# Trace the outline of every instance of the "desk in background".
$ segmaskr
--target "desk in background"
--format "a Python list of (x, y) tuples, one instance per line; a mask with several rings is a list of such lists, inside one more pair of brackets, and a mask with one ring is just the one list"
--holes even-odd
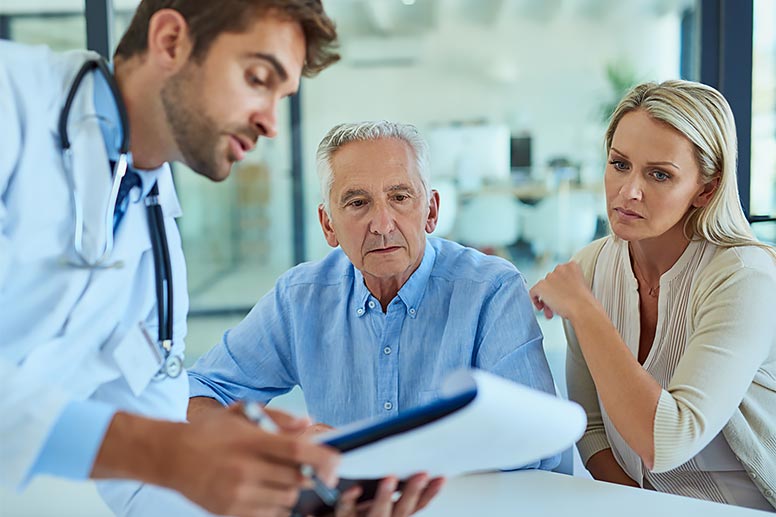
[(438, 517), (521, 516), (617, 517), (625, 515), (629, 517), (691, 517), (753, 517), (774, 515), (769, 513), (618, 485), (543, 471), (519, 471), (521, 472), (477, 474), (449, 480), (438, 497), (424, 511), (417, 513), (418, 517)]

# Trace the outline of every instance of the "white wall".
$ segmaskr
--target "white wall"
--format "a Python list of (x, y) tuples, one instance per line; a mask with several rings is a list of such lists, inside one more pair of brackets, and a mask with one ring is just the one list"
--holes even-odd
[[(459, 22), (444, 24), (416, 39), (416, 49), (411, 66), (356, 67), (352, 62), (356, 57), (362, 62), (366, 53), (358, 39), (344, 40), (343, 61), (303, 85), (304, 146), (308, 223), (308, 256), (315, 259), (328, 251), (312, 209), (320, 199), (313, 158), (318, 142), (329, 128), (340, 122), (383, 118), (413, 123), (424, 133), (433, 125), (459, 121), (483, 120), (494, 123), (506, 123), (513, 132), (529, 131), (533, 137), (533, 163), (541, 166), (552, 156), (562, 155), (596, 169), (592, 173), (595, 177), (603, 162), (602, 139), (605, 127), (600, 114), (600, 105), (612, 97), (604, 74), (607, 64), (620, 61), (630, 64), (641, 80), (662, 80), (679, 76), (680, 14), (673, 10), (661, 15), (627, 10), (606, 14), (601, 18), (580, 16), (576, 10), (565, 10), (546, 23), (514, 16), (502, 19), (494, 26), (465, 25)], [(375, 55), (408, 57), (408, 38), (402, 38), (394, 51), (389, 38)]]

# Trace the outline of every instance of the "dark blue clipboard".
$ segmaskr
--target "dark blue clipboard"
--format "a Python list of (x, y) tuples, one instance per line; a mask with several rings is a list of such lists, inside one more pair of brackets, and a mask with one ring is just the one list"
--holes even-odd
[[(443, 418), (463, 408), (473, 401), (477, 394), (476, 385), (466, 390), (449, 397), (444, 397), (431, 403), (408, 410), (397, 416), (365, 424), (348, 433), (321, 440), (320, 442), (345, 453), (389, 437), (398, 435), (415, 429)], [(326, 515), (333, 514), (333, 508), (322, 501), (313, 490), (303, 490), (293, 510), (292, 515)], [(368, 501), (373, 498), (380, 480), (366, 480), (340, 479), (338, 490), (343, 491), (355, 485), (360, 485), (363, 492), (358, 502)]]

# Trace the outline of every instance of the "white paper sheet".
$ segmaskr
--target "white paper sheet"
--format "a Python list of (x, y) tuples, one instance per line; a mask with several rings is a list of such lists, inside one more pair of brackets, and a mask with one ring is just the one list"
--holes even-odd
[[(453, 476), (468, 472), (514, 468), (557, 454), (569, 447), (583, 434), (587, 418), (579, 405), (514, 383), (480, 370), (463, 370), (451, 374), (446, 380), (442, 390), (442, 397), (449, 397), (466, 391), (476, 384), (477, 395), (467, 406), (447, 416), (409, 432), (387, 438), (344, 454), (339, 469), (340, 477), (356, 479), (365, 478), (378, 478), (393, 475), (403, 478), (422, 471), (432, 476)], [(317, 437), (320, 441), (364, 426), (368, 423), (358, 423)]]

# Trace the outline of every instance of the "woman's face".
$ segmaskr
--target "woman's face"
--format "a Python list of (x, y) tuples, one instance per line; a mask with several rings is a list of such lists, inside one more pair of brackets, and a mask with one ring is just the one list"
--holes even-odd
[(605, 185), (608, 218), (614, 234), (626, 241), (636, 241), (670, 235), (682, 238), (682, 225), (690, 207), (706, 206), (713, 193), (713, 185), (703, 186), (691, 142), (668, 124), (655, 120), (642, 110), (636, 110), (628, 113), (622, 117), (614, 133), (605, 174)]

